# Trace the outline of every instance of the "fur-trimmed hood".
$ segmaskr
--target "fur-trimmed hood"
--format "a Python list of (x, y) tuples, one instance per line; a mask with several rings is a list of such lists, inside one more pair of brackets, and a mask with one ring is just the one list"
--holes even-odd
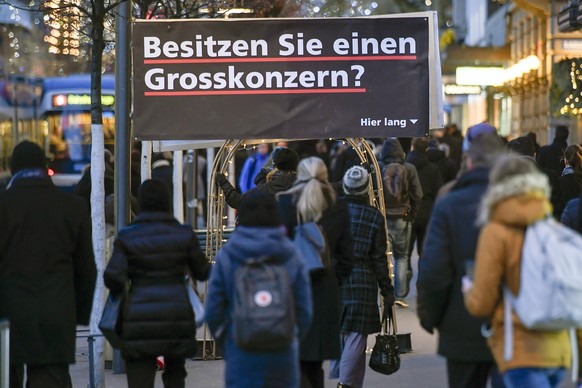
[(477, 219), (477, 224), (482, 225), (494, 219), (510, 224), (526, 226), (536, 220), (544, 217), (551, 212), (551, 205), (549, 204), (550, 192), (549, 179), (542, 173), (536, 172), (512, 176), (499, 182), (490, 184), (480, 203), (480, 207)]

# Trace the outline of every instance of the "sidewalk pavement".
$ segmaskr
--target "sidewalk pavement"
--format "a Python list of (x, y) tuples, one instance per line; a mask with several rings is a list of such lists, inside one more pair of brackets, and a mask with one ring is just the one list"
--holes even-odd
[[(414, 277), (411, 283), (411, 290), (409, 295), (406, 299), (409, 304), (408, 308), (397, 307), (396, 313), (398, 333), (411, 333), (412, 352), (401, 355), (401, 369), (393, 375), (386, 376), (373, 371), (367, 366), (364, 384), (366, 388), (394, 387), (401, 388), (421, 388), (426, 387), (447, 388), (446, 365), (445, 360), (436, 354), (437, 337), (426, 332), (420, 327), (416, 314), (416, 293), (417, 255), (413, 259)], [(205, 361), (199, 360), (186, 360), (187, 375), (186, 388), (224, 388), (224, 360)], [(74, 388), (88, 388), (89, 376), (87, 344), (86, 339), (77, 339), (77, 363), (71, 366), (71, 374)], [(126, 374), (113, 374), (109, 368), (105, 372), (106, 388), (127, 388)], [(374, 334), (368, 337), (368, 353), (367, 362), (375, 340)], [(336, 388), (338, 381), (326, 379), (325, 388)], [(161, 372), (156, 372), (156, 387), (163, 387)], [(573, 388), (574, 384), (567, 382), (562, 384), (562, 388)], [(326, 373), (329, 366), (329, 362), (325, 361), (324, 366)]]

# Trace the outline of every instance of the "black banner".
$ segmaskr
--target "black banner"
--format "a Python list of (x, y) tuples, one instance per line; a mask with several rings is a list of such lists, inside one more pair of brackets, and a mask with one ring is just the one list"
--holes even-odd
[(133, 24), (133, 116), (135, 137), (144, 140), (169, 140), (279, 138), (289, 139), (349, 137), (425, 136), (429, 127), (429, 23), (427, 17), (381, 18), (201, 20), (173, 21), (141, 21)]

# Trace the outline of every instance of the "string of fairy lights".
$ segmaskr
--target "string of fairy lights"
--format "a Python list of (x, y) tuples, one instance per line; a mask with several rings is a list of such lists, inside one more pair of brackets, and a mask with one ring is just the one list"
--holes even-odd
[(81, 5), (79, 0), (52, 0), (44, 2), (44, 6), (47, 11), (44, 16), (44, 20), (46, 25), (49, 30), (45, 36), (44, 41), (49, 44), (49, 53), (76, 56), (80, 56), (79, 43), (80, 36), (79, 33), (81, 23), (80, 18), (81, 14), (79, 9), (75, 6)]
[(575, 115), (582, 114), (582, 90), (581, 86), (582, 80), (582, 62), (578, 62), (573, 60), (570, 67), (570, 76), (571, 88), (570, 93), (565, 100), (565, 104), (561, 107), (560, 112), (562, 115), (571, 114)]
[[(248, 144), (242, 143), (238, 148), (238, 150), (251, 152), (256, 150), (260, 144), (268, 143), (264, 140), (262, 140), (261, 143), (253, 144)], [(368, 162), (367, 152), (366, 148), (360, 145), (359, 153), (362, 155), (360, 165), (369, 164), (373, 169), (373, 164)], [(344, 139), (330, 138), (327, 140), (331, 141), (340, 142), (343, 146), (348, 145), (352, 145)], [(374, 206), (377, 206), (377, 201), (378, 189), (374, 189), (373, 192), (374, 194), (371, 198)], [(236, 147), (230, 144), (224, 144), (228, 154), (229, 150)], [(217, 193), (218, 197), (223, 197), (222, 190)], [(228, 177), (228, 171), (223, 171), (224, 175)], [(231, 158), (228, 163), (232, 165), (233, 161)], [(227, 219), (229, 216), (223, 216), (222, 219)], [(373, 154), (372, 157), (376, 157)], [(223, 228), (225, 227), (223, 224)]]

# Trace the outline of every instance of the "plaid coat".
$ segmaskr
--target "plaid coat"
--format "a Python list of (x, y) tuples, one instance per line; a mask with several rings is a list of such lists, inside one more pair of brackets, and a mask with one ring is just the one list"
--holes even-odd
[(378, 305), (378, 287), (383, 297), (393, 292), (393, 288), (389, 276), (386, 250), (387, 244), (384, 223), (384, 218), (380, 211), (369, 205), (367, 196), (347, 196), (351, 221), (351, 229), (353, 237), (355, 265), (349, 278), (343, 283), (341, 293), (344, 310), (344, 314), (342, 322), (342, 332), (354, 332), (364, 334), (369, 334), (379, 332), (381, 328), (380, 316)]

